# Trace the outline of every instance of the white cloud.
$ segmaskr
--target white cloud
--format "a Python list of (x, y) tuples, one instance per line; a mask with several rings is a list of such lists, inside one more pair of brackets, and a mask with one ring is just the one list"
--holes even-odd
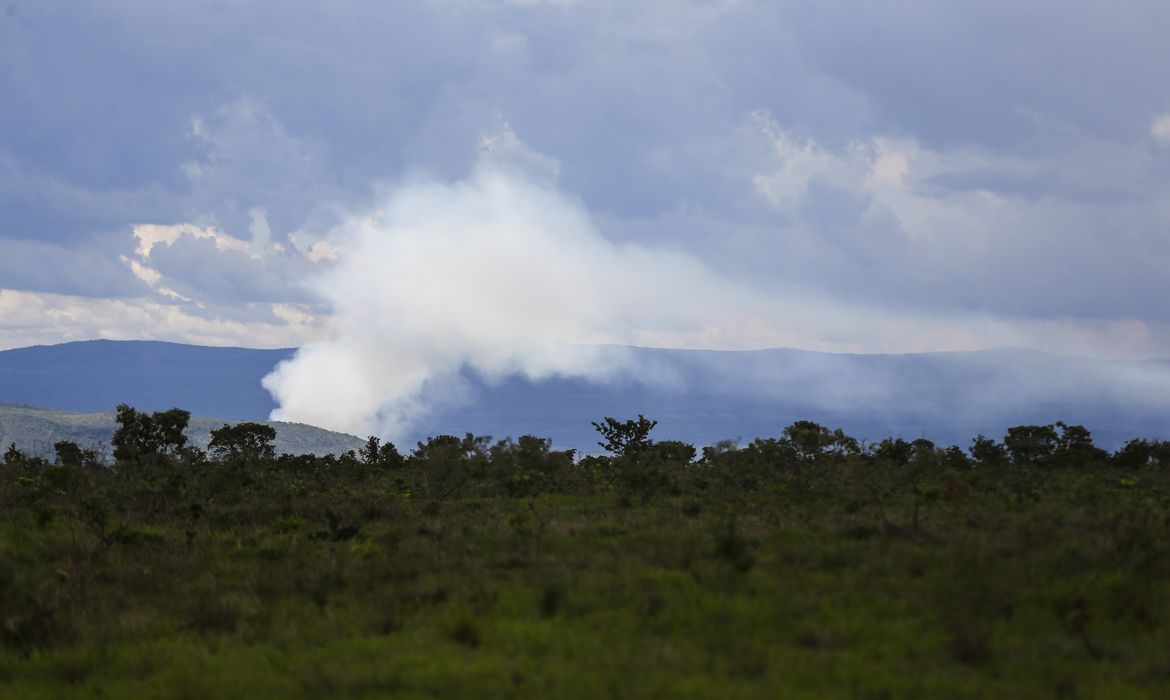
[(5, 289), (0, 289), (0, 318), (4, 318), (4, 332), (0, 339), (0, 349), (87, 339), (137, 339), (162, 340), (220, 346), (273, 347), (294, 347), (322, 337), (323, 330), (318, 319), (304, 310), (287, 305), (248, 304), (234, 309), (203, 309), (198, 313), (188, 305), (148, 299), (103, 299)]
[(844, 303), (868, 300), (922, 316), (978, 309), (1009, 321), (1067, 317), (1159, 320), (1166, 316), (1151, 299), (1170, 292), (1170, 279), (1149, 262), (1170, 254), (1170, 240), (1149, 234), (1170, 204), (1170, 191), (1158, 182), (1157, 165), (1142, 145), (1085, 140), (1069, 150), (1026, 157), (1006, 155), (972, 147), (933, 149), (914, 139), (873, 136), (832, 147), (807, 137), (800, 139), (766, 115), (756, 114), (748, 121), (771, 148), (771, 160), (759, 160), (751, 184), (780, 217), (776, 224), (738, 242), (741, 248), (754, 249), (753, 258), (769, 261), (771, 274), (799, 287), (827, 289)]
[(317, 241), (308, 248), (307, 259), (313, 263), (330, 262), (336, 261), (344, 251), (342, 247), (328, 241)]
[(499, 131), (481, 137), (478, 154), (480, 163), (499, 169), (515, 170), (530, 178), (554, 181), (559, 177), (561, 165), (558, 160), (533, 150), (521, 141), (510, 125), (505, 122)]
[(162, 225), (156, 224), (137, 224), (132, 227), (133, 236), (138, 240), (136, 252), (141, 259), (149, 259), (156, 245), (172, 246), (182, 236), (186, 235), (199, 239), (209, 239), (214, 242), (216, 249), (222, 252), (232, 250), (249, 253), (250, 247), (248, 243), (223, 232), (213, 226), (204, 228), (191, 224)]
[(251, 221), (249, 228), (252, 238), (249, 247), (250, 253), (255, 257), (262, 256), (267, 250), (271, 242), (271, 230), (267, 218), (267, 212), (262, 208), (255, 207), (249, 210)]
[(1161, 144), (1166, 145), (1170, 145), (1170, 113), (1166, 113), (1160, 115), (1153, 120), (1151, 124), (1150, 131), (1151, 135)]
[[(758, 191), (773, 205), (787, 209), (795, 209), (805, 201), (810, 184), (817, 182), (849, 190), (860, 190), (875, 169), (878, 154), (875, 144), (851, 143), (843, 153), (832, 153), (810, 139), (800, 139), (784, 129), (767, 113), (755, 112), (750, 115), (749, 121), (770, 140), (774, 153), (774, 167), (767, 172), (756, 175), (753, 181)], [(890, 169), (885, 166), (883, 174)]]
[(253, 207), (249, 229), (252, 238), (247, 241), (224, 232), (215, 226), (139, 224), (131, 228), (137, 243), (134, 256), (122, 256), (121, 261), (127, 265), (134, 276), (168, 299), (189, 302), (197, 306), (220, 306), (231, 303), (272, 302), (308, 302), (302, 279), (317, 263), (328, 264), (337, 254), (329, 241), (321, 240), (304, 250), (297, 246), (295, 237), (291, 238), (292, 248), (273, 242), (265, 210)]
[(161, 273), (145, 265), (140, 260), (122, 256), (122, 261), (129, 265), (133, 273), (136, 277), (150, 286), (155, 287), (159, 285), (162, 279)]

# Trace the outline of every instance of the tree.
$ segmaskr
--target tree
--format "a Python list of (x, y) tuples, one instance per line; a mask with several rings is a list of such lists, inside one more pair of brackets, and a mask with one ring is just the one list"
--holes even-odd
[(887, 437), (871, 449), (873, 454), (876, 459), (900, 466), (907, 464), (915, 452), (912, 445), (901, 438), (895, 438)]
[(551, 449), (551, 440), (530, 435), (523, 435), (515, 441), (509, 438), (497, 442), (489, 451), (490, 464), (489, 477), (507, 495), (513, 497), (531, 497), (546, 491), (556, 483), (563, 484), (573, 467), (574, 450), (558, 451)]
[(10, 467), (23, 466), (26, 460), (26, 456), (19, 450), (14, 441), (8, 448), (3, 457), (3, 461), (5, 465)]
[(376, 436), (369, 436), (365, 444), (359, 451), (359, 456), (364, 464), (370, 467), (398, 469), (403, 466), (404, 460), (394, 444), (389, 441), (383, 442)]
[(177, 408), (173, 408), (166, 411), (152, 413), (151, 417), (155, 426), (161, 451), (166, 454), (175, 455), (186, 446), (187, 438), (184, 433), (188, 425), (190, 417), (190, 412)]
[(1145, 439), (1131, 439), (1113, 455), (1113, 462), (1116, 466), (1126, 469), (1139, 469), (1150, 465), (1153, 460), (1153, 445)]
[(1147, 467), (1162, 468), (1170, 466), (1170, 441), (1151, 441), (1144, 439), (1133, 439), (1128, 442), (1112, 456), (1112, 461), (1116, 466), (1127, 469), (1138, 469)]
[(1085, 468), (1104, 463), (1108, 460), (1108, 453), (1094, 445), (1089, 430), (1079, 425), (1069, 425), (1059, 421), (1055, 425), (1061, 431), (1058, 439), (1055, 459), (1059, 465), (1078, 468)]
[(703, 451), (703, 464), (708, 475), (733, 488), (750, 490), (758, 488), (766, 482), (780, 474), (790, 475), (790, 468), (796, 464), (795, 450), (785, 441), (769, 437), (755, 439), (742, 449), (738, 449), (733, 441), (726, 440), (716, 444), (713, 448), (705, 447)]
[(57, 465), (73, 468), (90, 467), (100, 464), (100, 459), (95, 451), (83, 449), (74, 442), (70, 441), (60, 441), (54, 444)]
[(936, 446), (934, 442), (925, 438), (918, 438), (911, 442), (910, 445), (913, 457), (918, 458), (933, 456), (936, 450)]
[(860, 450), (857, 440), (847, 435), (840, 429), (833, 430), (811, 421), (803, 420), (795, 422), (783, 430), (783, 438), (794, 450), (798, 459), (803, 462), (812, 462), (825, 455), (838, 455), (857, 454)]
[(605, 417), (602, 423), (592, 422), (593, 427), (600, 433), (604, 440), (597, 444), (615, 456), (635, 459), (654, 443), (649, 438), (650, 431), (657, 425), (657, 421), (648, 419), (640, 413), (637, 418), (620, 422), (611, 417)]
[(452, 435), (431, 436), (425, 443), (419, 442), (409, 460), (409, 465), (418, 469), (423, 480), (423, 492), (429, 498), (461, 498), (468, 483), (482, 478), (487, 471), (488, 459), (487, 449), (490, 438), (486, 436), (478, 436), (468, 433), (461, 439)]
[(398, 449), (390, 440), (382, 441), (375, 434), (366, 439), (366, 443), (358, 452), (358, 456), (367, 467), (374, 467), (396, 469), (401, 468), (403, 462), (402, 455), (398, 453)]
[(947, 469), (954, 470), (966, 470), (972, 468), (972, 462), (959, 446), (952, 445), (942, 450), (940, 458), (942, 466)]
[(1057, 447), (1059, 437), (1053, 425), (1023, 425), (1009, 428), (1003, 442), (1012, 460), (1017, 463), (1038, 463), (1052, 456)]
[(212, 430), (208, 450), (213, 457), (223, 460), (264, 461), (275, 459), (275, 441), (277, 433), (274, 427), (265, 424), (254, 422), (242, 422), (235, 425), (224, 425), (220, 428)]
[(150, 456), (165, 455), (175, 455), (186, 445), (187, 439), (184, 433), (189, 421), (190, 412), (176, 408), (151, 414), (141, 412), (123, 403), (116, 408), (116, 421), (119, 426), (112, 439), (115, 460), (119, 462), (134, 462)]
[(1002, 443), (979, 434), (972, 440), (972, 444), (969, 450), (971, 457), (978, 465), (986, 467), (999, 466), (1008, 463), (1008, 450)]
[(366, 466), (377, 466), (379, 460), (380, 448), (380, 439), (376, 436), (371, 435), (367, 439), (366, 443), (359, 451), (359, 456)]
[(654, 443), (652, 453), (655, 459), (675, 469), (681, 469), (690, 465), (696, 457), (697, 452), (695, 447), (691, 444), (676, 440), (665, 440)]
[(1069, 425), (1059, 421), (1054, 424), (1038, 426), (1028, 425), (1009, 428), (1004, 443), (1013, 460), (1018, 463), (1026, 463), (1083, 468), (1103, 462), (1108, 458), (1108, 453), (1093, 445), (1090, 432), (1081, 425)]
[(399, 469), (404, 466), (405, 460), (392, 442), (387, 441), (381, 445), (379, 450), (378, 463), (382, 468)]

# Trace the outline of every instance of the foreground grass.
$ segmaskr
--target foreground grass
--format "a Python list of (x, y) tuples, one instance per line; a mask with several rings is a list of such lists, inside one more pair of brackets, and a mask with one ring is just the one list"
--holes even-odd
[(676, 697), (1170, 697), (1170, 511), (1161, 478), (1102, 473), (1054, 473), (1026, 495), (968, 475), (948, 494), (926, 501), (903, 494), (877, 502), (864, 488), (770, 488), (753, 494), (698, 492), (632, 505), (611, 495), (419, 502), (377, 493), (352, 494), (353, 508), (337, 513), (325, 506), (349, 501), (322, 494), (279, 507), (237, 503), (177, 521), (137, 521), (105, 540), (79, 519), (13, 509), (0, 520), (0, 579), (9, 620), (35, 638), (0, 650), (0, 697), (13, 698), (124, 697)]

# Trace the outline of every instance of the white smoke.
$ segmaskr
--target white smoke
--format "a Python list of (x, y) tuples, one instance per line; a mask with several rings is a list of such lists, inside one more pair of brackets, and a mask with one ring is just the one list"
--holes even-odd
[[(754, 293), (707, 268), (694, 257), (667, 249), (609, 242), (593, 224), (583, 205), (552, 186), (559, 164), (530, 152), (507, 131), (504, 138), (485, 141), (479, 167), (462, 182), (413, 181), (391, 191), (371, 212), (351, 218), (307, 249), (332, 261), (326, 273), (310, 281), (313, 293), (330, 307), (328, 340), (306, 344), (262, 381), (279, 403), (272, 419), (302, 422), (361, 435), (374, 434), (396, 440), (412, 433), (431, 411), (466, 399), (465, 369), (491, 382), (516, 374), (534, 379), (562, 376), (678, 385), (684, 381), (676, 368), (651, 361), (620, 346), (741, 349), (784, 346), (835, 352), (912, 352), (1014, 346), (1070, 352), (1128, 346), (1124, 340), (1145, 330), (1122, 321), (1097, 328), (1076, 320), (1016, 320), (967, 315), (922, 316), (856, 303), (841, 303), (807, 292), (788, 295)], [(831, 372), (794, 365), (792, 377), (758, 376), (745, 392), (803, 396), (826, 407), (884, 405), (905, 391), (904, 378), (847, 372), (833, 362)], [(1026, 382), (1018, 380), (990, 394), (986, 404), (991, 411)], [(1059, 383), (1041, 390), (1032, 403), (1060, 388)]]
[(398, 438), (458, 388), (460, 372), (468, 367), (491, 381), (515, 373), (534, 379), (558, 375), (604, 380), (635, 371), (631, 354), (605, 344), (701, 342), (758, 301), (729, 281), (717, 277), (691, 256), (665, 250), (610, 243), (595, 229), (582, 205), (546, 184), (487, 161), (468, 180), (453, 184), (421, 181), (396, 189), (375, 212), (349, 220), (329, 237), (342, 249), (335, 265), (311, 286), (332, 308), (332, 331), (328, 341), (306, 345), (263, 380), (279, 404), (273, 419), (304, 422), (358, 434)]

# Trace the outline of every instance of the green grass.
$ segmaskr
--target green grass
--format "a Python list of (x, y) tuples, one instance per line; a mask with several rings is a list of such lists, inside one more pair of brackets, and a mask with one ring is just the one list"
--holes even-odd
[[(25, 624), (30, 640), (0, 649), (0, 698), (135, 697), (782, 697), (809, 698), (1170, 697), (1170, 516), (1159, 475), (1127, 485), (1117, 474), (1096, 474), (1051, 473), (1038, 497), (1024, 499), (985, 476), (966, 475), (969, 491), (961, 498), (931, 500), (911, 528), (914, 500), (906, 494), (887, 497), (880, 509), (849, 483), (799, 490), (768, 488), (746, 493), (690, 492), (626, 506), (613, 494), (417, 501), (368, 492), (359, 508), (353, 491), (309, 491), (281, 505), (260, 500), (210, 504), (199, 518), (126, 513), (127, 527), (108, 545), (63, 503), (46, 522), (10, 483), (0, 524), (0, 593), (8, 629)], [(329, 507), (358, 531), (346, 539), (324, 514)]]

